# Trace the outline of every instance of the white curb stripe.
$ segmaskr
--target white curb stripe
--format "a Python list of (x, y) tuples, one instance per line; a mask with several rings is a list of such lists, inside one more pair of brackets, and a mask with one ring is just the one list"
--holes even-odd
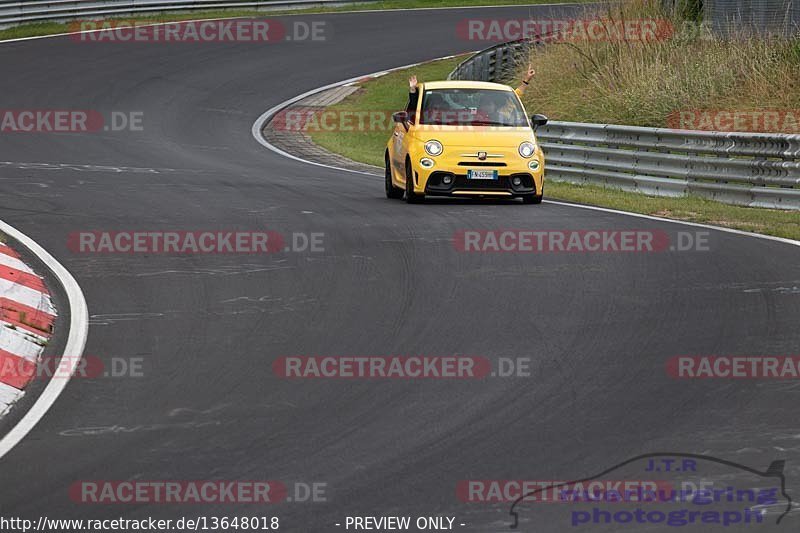
[(0, 296), (53, 315), (57, 314), (51, 302), (49, 295), (32, 288), (24, 286), (7, 279), (0, 278)]
[[(16, 328), (16, 332), (21, 335), (27, 336), (36, 341), (45, 343), (49, 339), (49, 335), (47, 335), (43, 332), (39, 333), (35, 332), (35, 329), (25, 329), (21, 327), (14, 325), (10, 322), (4, 320), (0, 320), (0, 328), (12, 329)], [(13, 328), (8, 327), (13, 325)]]
[(0, 417), (2, 417), (9, 408), (25, 394), (21, 391), (9, 385), (0, 382)]
[(36, 363), (44, 348), (43, 346), (34, 342), (36, 338), (25, 334), (24, 330), (18, 329), (13, 329), (3, 326), (0, 330), (0, 350), (7, 352), (27, 360)]
[[(20, 231), (0, 220), (0, 230), (14, 239), (24, 246), (49, 268), (62, 285), (67, 298), (70, 318), (68, 334), (62, 356), (62, 360), (65, 378), (50, 380), (41, 394), (33, 405), (7, 434), (0, 439), (0, 459), (18, 444), (36, 425), (52, 406), (69, 382), (79, 365), (88, 334), (88, 309), (80, 287), (70, 273), (62, 265), (37, 243)], [(7, 396), (13, 387), (0, 386), (0, 402)], [(0, 405), (0, 411), (5, 410)]]
[(11, 256), (4, 253), (0, 252), (0, 266), (4, 266), (24, 272), (33, 274), (33, 270), (29, 266), (19, 259)]

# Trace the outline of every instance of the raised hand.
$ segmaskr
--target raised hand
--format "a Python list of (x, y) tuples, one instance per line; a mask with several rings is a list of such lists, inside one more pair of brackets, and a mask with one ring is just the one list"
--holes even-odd
[(525, 77), (525, 81), (528, 82), (532, 79), (536, 72), (532, 64), (529, 63), (527, 71)]

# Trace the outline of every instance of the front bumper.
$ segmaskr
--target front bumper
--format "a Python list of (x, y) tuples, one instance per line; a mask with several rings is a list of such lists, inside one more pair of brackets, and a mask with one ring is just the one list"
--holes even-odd
[[(451, 170), (433, 169), (426, 175), (419, 174), (419, 184), (426, 195), (476, 197), (484, 196), (499, 197), (515, 197), (541, 194), (542, 186), (542, 172), (534, 173), (529, 171), (527, 172), (501, 171), (497, 180), (484, 180), (468, 179), (466, 169), (460, 168), (455, 171)], [(519, 185), (513, 185), (514, 178), (519, 178)], [(450, 177), (450, 184), (446, 183), (445, 177)]]

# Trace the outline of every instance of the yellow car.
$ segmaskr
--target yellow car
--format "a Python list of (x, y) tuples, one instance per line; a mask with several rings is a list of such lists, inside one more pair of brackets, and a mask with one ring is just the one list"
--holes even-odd
[(395, 125), (385, 153), (385, 184), (387, 197), (394, 199), (406, 198), (408, 203), (419, 203), (427, 195), (435, 196), (522, 198), (525, 203), (541, 203), (543, 196), (544, 158), (533, 129), (548, 122), (544, 115), (535, 115), (529, 120), (517, 93), (509, 86), (493, 83), (469, 81), (443, 81), (419, 84), (406, 109), (393, 115)]

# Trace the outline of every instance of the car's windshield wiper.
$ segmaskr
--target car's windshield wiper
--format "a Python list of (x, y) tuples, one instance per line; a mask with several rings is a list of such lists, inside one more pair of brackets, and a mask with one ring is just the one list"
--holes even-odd
[(471, 121), (470, 124), (475, 125), (483, 125), (502, 126), (512, 126), (509, 124), (500, 122), (490, 121), (483, 121), (479, 120), (477, 121)]

